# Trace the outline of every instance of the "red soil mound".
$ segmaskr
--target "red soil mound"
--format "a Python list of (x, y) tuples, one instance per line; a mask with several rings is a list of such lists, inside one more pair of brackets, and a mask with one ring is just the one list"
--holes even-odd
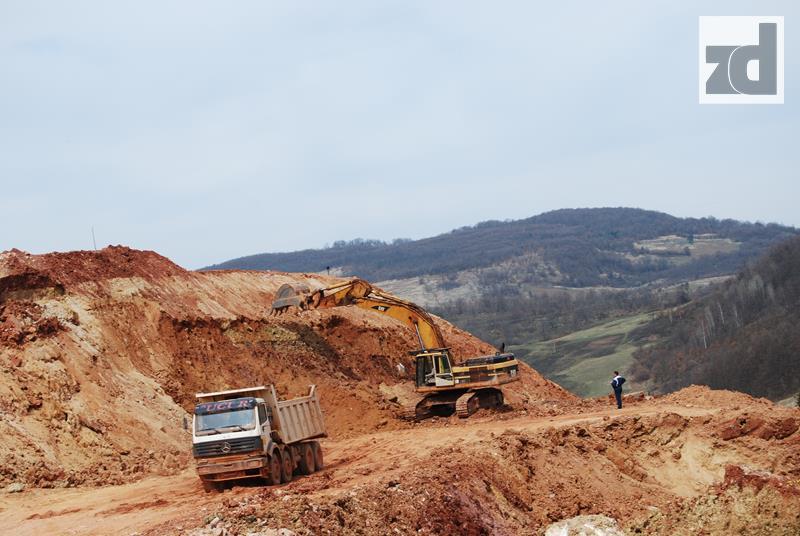
[[(171, 473), (187, 465), (190, 442), (180, 423), (192, 408), (196, 392), (274, 383), (283, 397), (304, 394), (311, 383), (318, 385), (330, 435), (344, 437), (376, 430), (408, 427), (396, 418), (401, 399), (411, 393), (411, 376), (398, 374), (397, 363), (414, 370), (408, 351), (416, 346), (411, 331), (387, 317), (352, 307), (272, 317), (267, 314), (275, 291), (284, 283), (303, 281), (319, 286), (339, 281), (321, 276), (256, 272), (188, 272), (158, 254), (111, 246), (100, 251), (30, 255), (16, 250), (0, 254), (0, 411), (0, 484), (18, 481), (40, 486), (119, 483), (147, 473)], [(507, 390), (509, 403), (520, 409), (540, 400), (569, 404), (576, 398), (523, 365), (522, 380)], [(488, 345), (441, 320), (441, 327), (456, 356), (467, 357), (494, 352)]]
[[(26, 274), (31, 274), (34, 282), (38, 281), (70, 287), (76, 284), (89, 281), (96, 282), (119, 277), (140, 277), (151, 279), (173, 275), (186, 274), (185, 270), (166, 258), (151, 251), (141, 251), (122, 246), (110, 246), (97, 251), (79, 251), (64, 253), (59, 252), (40, 255), (33, 255), (16, 249), (0, 253), (0, 281), (10, 276)], [(0, 293), (4, 289), (0, 285)]]

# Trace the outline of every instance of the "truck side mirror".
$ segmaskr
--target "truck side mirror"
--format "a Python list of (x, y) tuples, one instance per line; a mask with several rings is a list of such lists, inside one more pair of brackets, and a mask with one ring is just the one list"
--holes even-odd
[(183, 429), (188, 431), (189, 427), (188, 426), (188, 422), (186, 417), (185, 414), (182, 418), (182, 421)]

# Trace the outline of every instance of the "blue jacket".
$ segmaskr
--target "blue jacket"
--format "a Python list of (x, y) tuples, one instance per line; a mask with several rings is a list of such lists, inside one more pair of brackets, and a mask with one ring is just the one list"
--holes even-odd
[(618, 375), (613, 378), (611, 382), (611, 386), (612, 386), (614, 390), (621, 390), (625, 380), (623, 377)]

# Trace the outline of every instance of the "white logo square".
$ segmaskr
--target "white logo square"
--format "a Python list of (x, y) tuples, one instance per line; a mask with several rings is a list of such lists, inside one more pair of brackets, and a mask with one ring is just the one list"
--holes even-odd
[(700, 16), (699, 21), (699, 103), (704, 104), (784, 104), (784, 18), (780, 16)]

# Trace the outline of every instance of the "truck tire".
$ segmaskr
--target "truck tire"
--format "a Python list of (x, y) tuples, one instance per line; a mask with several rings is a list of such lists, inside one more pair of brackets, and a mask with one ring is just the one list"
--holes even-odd
[(312, 445), (309, 443), (304, 443), (300, 445), (300, 453), (299, 468), (301, 473), (305, 475), (311, 474), (315, 471), (316, 467), (313, 449)]
[(279, 485), (282, 481), (282, 465), (283, 467), (280, 452), (277, 448), (269, 458), (269, 475), (266, 479), (270, 485)]
[(282, 465), (281, 478), (281, 482), (286, 483), (291, 482), (293, 474), (294, 464), (292, 454), (289, 446), (283, 451), (281, 453)]
[(315, 441), (311, 443), (314, 457), (314, 464), (317, 471), (324, 469), (324, 461), (323, 456), (322, 449), (319, 442)]

